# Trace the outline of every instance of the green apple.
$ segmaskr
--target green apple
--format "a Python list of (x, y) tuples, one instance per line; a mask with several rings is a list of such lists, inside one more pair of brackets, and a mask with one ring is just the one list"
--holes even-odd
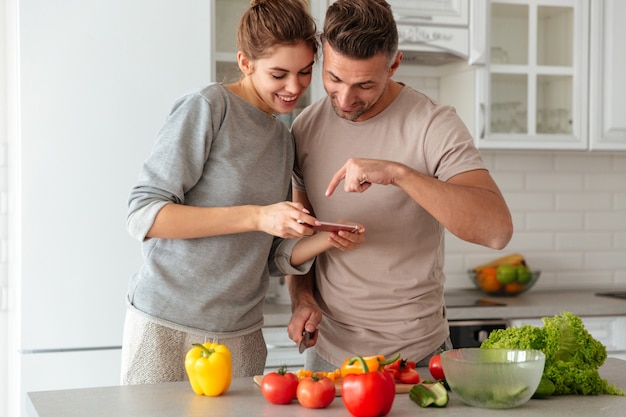
[(517, 277), (517, 272), (516, 267), (508, 264), (503, 264), (498, 267), (496, 273), (497, 280), (502, 284), (506, 285), (516, 281)]
[(527, 266), (523, 265), (519, 265), (516, 269), (517, 275), (517, 281), (521, 284), (525, 285), (529, 283), (532, 279), (532, 274), (530, 270)]

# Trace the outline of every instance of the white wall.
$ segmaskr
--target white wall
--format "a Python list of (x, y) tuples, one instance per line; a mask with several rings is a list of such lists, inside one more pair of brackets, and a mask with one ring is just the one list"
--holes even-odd
[(7, 396), (8, 354), (8, 319), (7, 315), (8, 305), (8, 208), (7, 161), (7, 109), (6, 38), (6, 2), (2, 0), (0, 4), (0, 417), (7, 417), (7, 408), (8, 400)]
[[(8, 102), (1, 115), (9, 125), (5, 148), (8, 164), (0, 165), (2, 180), (8, 179), (8, 210), (3, 222), (8, 228), (0, 229), (0, 242), (8, 244), (8, 285), (10, 292), (8, 313), (8, 346), (1, 363), (7, 367), (8, 381), (0, 389), (6, 401), (0, 401), (0, 408), (10, 406), (6, 415), (17, 417), (23, 409), (25, 392), (117, 384), (119, 380), (119, 354), (128, 280), (141, 264), (139, 245), (125, 231), (126, 200), (142, 162), (149, 152), (157, 132), (176, 97), (211, 80), (212, 37), (210, 27), (214, 1), (198, 0), (175, 2), (168, 0), (90, 0), (84, 3), (73, 0), (3, 0), (2, 10), (9, 18), (0, 43), (11, 53), (3, 55), (2, 70), (7, 72)], [(3, 331), (2, 346), (7, 346)]]

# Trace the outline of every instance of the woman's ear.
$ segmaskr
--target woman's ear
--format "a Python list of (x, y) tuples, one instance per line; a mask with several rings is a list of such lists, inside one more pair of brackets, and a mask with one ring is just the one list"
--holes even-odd
[(246, 57), (242, 51), (238, 51), (237, 56), (238, 65), (240, 69), (244, 75), (250, 75), (253, 71), (253, 66), (251, 61)]

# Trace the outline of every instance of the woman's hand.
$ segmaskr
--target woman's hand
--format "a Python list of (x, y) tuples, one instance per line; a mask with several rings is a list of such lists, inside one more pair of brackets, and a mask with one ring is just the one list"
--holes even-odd
[(334, 247), (343, 251), (349, 251), (358, 249), (365, 240), (365, 227), (359, 223), (341, 220), (339, 223), (355, 224), (359, 226), (359, 230), (356, 232), (341, 231), (337, 232), (319, 232), (319, 233), (328, 233), (328, 240), (332, 245)]
[(283, 238), (298, 238), (311, 235), (315, 232), (309, 225), (315, 224), (316, 218), (310, 215), (308, 210), (300, 203), (288, 202), (286, 201), (266, 206), (260, 206), (258, 216), (258, 230), (262, 231), (271, 235)]

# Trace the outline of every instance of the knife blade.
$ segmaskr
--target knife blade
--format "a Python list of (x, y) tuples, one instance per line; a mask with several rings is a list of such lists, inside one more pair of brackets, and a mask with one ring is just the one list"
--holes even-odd
[(308, 347), (308, 342), (314, 337), (317, 330), (314, 331), (316, 332), (310, 332), (305, 330), (304, 332), (303, 330), (303, 336), (299, 344), (298, 350), (301, 355)]

